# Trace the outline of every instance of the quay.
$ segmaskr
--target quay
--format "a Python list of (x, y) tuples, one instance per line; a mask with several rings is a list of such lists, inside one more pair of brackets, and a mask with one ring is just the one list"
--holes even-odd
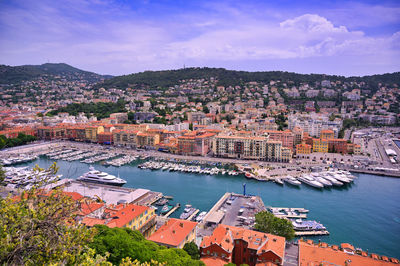
[(178, 203), (166, 214), (162, 216), (165, 218), (167, 218), (179, 208), (180, 208), (180, 203)]
[(61, 179), (55, 183), (47, 185), (42, 188), (49, 190), (59, 187), (62, 187), (63, 191), (70, 192), (77, 192), (83, 196), (95, 199), (99, 199), (109, 204), (131, 203), (140, 205), (149, 206), (158, 199), (162, 197), (162, 193), (158, 192), (154, 192), (147, 189), (141, 189), (118, 187), (110, 185), (91, 183), (76, 180), (72, 179)]
[(348, 167), (340, 166), (336, 166), (341, 170), (346, 170), (350, 172), (361, 173), (365, 174), (378, 175), (382, 176), (395, 177), (400, 178), (400, 172), (387, 171), (377, 170), (357, 169)]
[(315, 230), (311, 231), (297, 231), (295, 232), (295, 236), (314, 236), (327, 235), (331, 234), (326, 230)]
[(265, 211), (266, 209), (264, 204), (261, 198), (257, 196), (237, 194), (235, 193), (225, 193), (211, 209), (204, 218), (200, 225), (200, 229), (199, 230), (201, 235), (206, 235), (210, 233), (218, 224), (223, 224), (227, 225), (240, 227), (248, 229), (252, 229), (254, 225), (255, 219), (255, 214), (261, 211)]

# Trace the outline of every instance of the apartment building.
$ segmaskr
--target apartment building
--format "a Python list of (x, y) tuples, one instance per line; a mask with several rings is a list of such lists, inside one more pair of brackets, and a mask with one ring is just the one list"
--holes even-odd
[(213, 232), (211, 236), (205, 236), (202, 241), (200, 247), (201, 260), (207, 265), (224, 265), (230, 263), (238, 265), (246, 264), (250, 266), (261, 265), (282, 265), (284, 260), (285, 248), (285, 238), (278, 236), (236, 227), (220, 224)]
[(113, 141), (114, 145), (125, 146), (133, 148), (137, 147), (137, 135), (139, 132), (140, 131), (128, 130), (121, 130), (117, 129), (112, 132), (113, 137)]
[(156, 214), (154, 209), (150, 207), (146, 206), (142, 206), (133, 204), (121, 204), (115, 205), (111, 204), (106, 206), (100, 217), (84, 217), (81, 222), (87, 226), (93, 226), (97, 224), (102, 224), (107, 226), (111, 228), (117, 227), (122, 228), (124, 227), (139, 231), (146, 237), (150, 235), (155, 231), (156, 219)]
[(331, 129), (334, 133), (334, 137), (337, 138), (340, 130), (342, 127), (342, 122), (339, 118), (333, 121), (330, 121), (328, 116), (326, 115), (317, 114), (313, 113), (314, 114), (299, 114), (289, 115), (288, 120), (288, 129), (292, 130), (296, 127), (300, 127), (303, 131), (308, 133), (311, 136), (316, 137), (320, 137), (322, 130)]
[(211, 148), (212, 141), (212, 137), (216, 134), (214, 133), (207, 133), (195, 132), (181, 136), (177, 137), (178, 151), (179, 154), (188, 155), (198, 155), (203, 156), (207, 155)]
[(327, 153), (329, 150), (328, 140), (324, 139), (318, 139), (314, 138), (313, 141), (313, 152), (316, 152)]
[(303, 143), (301, 144), (297, 144), (296, 147), (296, 154), (310, 154), (311, 152), (312, 146), (308, 144)]
[(213, 146), (213, 150), (214, 156), (218, 157), (222, 157), (242, 159), (264, 160), (269, 161), (282, 161), (282, 145), (281, 141), (274, 141), (270, 140), (266, 137), (254, 137), (232, 136), (221, 136), (223, 135), (214, 137)]

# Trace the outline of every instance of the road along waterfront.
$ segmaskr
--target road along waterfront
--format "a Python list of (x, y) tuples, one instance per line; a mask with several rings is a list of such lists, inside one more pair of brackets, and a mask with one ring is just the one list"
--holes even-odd
[[(320, 240), (333, 244), (347, 242), (363, 249), (372, 252), (393, 257), (400, 257), (400, 195), (400, 179), (363, 174), (354, 174), (358, 177), (353, 183), (342, 188), (337, 188), (318, 190), (307, 186), (293, 187), (289, 185), (280, 186), (274, 183), (250, 180), (241, 175), (237, 176), (219, 175), (214, 176), (197, 174), (175, 172), (143, 170), (137, 168), (138, 162), (120, 167), (106, 166), (94, 164), (95, 168), (123, 178), (128, 181), (124, 187), (145, 188), (175, 197), (173, 203), (190, 204), (202, 211), (208, 211), (225, 192), (243, 193), (243, 183), (246, 183), (246, 190), (248, 194), (260, 195), (266, 206), (299, 207), (310, 210), (309, 219), (317, 220), (326, 226), (330, 233), (329, 236), (313, 237), (316, 241)], [(71, 162), (56, 160), (60, 168), (59, 172), (67, 178), (75, 178), (89, 170), (89, 165), (75, 161)], [(33, 162), (20, 165), (33, 167), (36, 163), (43, 167), (49, 167), (54, 160), (41, 157)], [(172, 217), (178, 217), (181, 210), (172, 214)]]

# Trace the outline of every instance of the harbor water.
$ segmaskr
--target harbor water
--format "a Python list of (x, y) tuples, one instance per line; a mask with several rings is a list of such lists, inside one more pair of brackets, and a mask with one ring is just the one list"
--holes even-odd
[[(331, 234), (327, 236), (310, 237), (316, 241), (322, 241), (331, 244), (350, 243), (356, 247), (375, 253), (400, 258), (400, 179), (366, 174), (354, 174), (358, 177), (352, 184), (342, 188), (335, 188), (319, 190), (303, 184), (298, 188), (288, 185), (280, 186), (271, 182), (263, 182), (246, 179), (243, 175), (236, 176), (220, 175), (216, 176), (156, 170), (143, 170), (136, 168), (137, 164), (126, 165), (121, 167), (105, 166), (94, 164), (96, 169), (124, 178), (128, 182), (124, 187), (144, 188), (175, 197), (171, 204), (181, 203), (181, 205), (190, 204), (202, 211), (209, 211), (225, 192), (243, 193), (243, 183), (246, 183), (246, 193), (260, 196), (266, 206), (283, 207), (302, 207), (310, 210), (308, 218), (322, 223)], [(60, 161), (55, 160), (60, 168), (59, 172), (66, 178), (76, 178), (89, 170), (89, 165), (84, 163)], [(33, 162), (20, 165), (33, 167), (36, 163), (45, 169), (55, 161), (41, 157)], [(181, 210), (171, 215), (178, 218)]]

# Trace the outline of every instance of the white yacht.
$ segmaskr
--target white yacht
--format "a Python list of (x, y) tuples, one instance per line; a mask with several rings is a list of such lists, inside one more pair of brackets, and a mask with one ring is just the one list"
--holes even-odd
[(290, 184), (296, 186), (298, 186), (302, 183), (295, 178), (291, 176), (287, 176), (287, 177), (283, 179), (286, 182)]
[(333, 185), (338, 186), (343, 186), (343, 183), (337, 180), (331, 176), (327, 174), (325, 174), (321, 176), (323, 178), (331, 182)]
[(323, 188), (324, 186), (324, 185), (317, 181), (315, 179), (308, 175), (303, 175), (299, 177), (298, 176), (298, 180), (304, 183), (317, 188)]
[(110, 174), (96, 170), (91, 166), (89, 169), (90, 169), (90, 171), (77, 178), (78, 181), (83, 181), (88, 182), (99, 183), (103, 184), (120, 186), (125, 185), (126, 181), (120, 178)]

